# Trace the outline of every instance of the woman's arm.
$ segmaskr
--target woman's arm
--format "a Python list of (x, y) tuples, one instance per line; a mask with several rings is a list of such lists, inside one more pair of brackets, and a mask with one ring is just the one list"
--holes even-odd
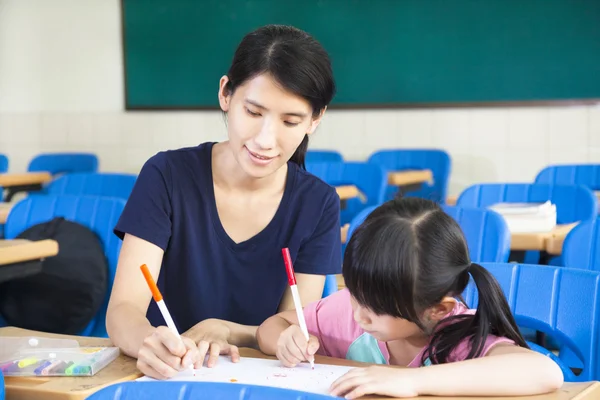
[[(303, 306), (321, 299), (323, 293), (325, 281), (325, 276), (321, 275), (316, 275), (297, 273), (295, 276), (301, 302)], [(294, 311), (295, 309), (290, 287), (288, 287), (279, 305), (278, 312), (290, 310)]]
[(163, 250), (154, 244), (126, 233), (123, 242), (107, 311), (106, 322), (107, 331), (114, 345), (118, 346), (125, 354), (136, 358), (145, 338), (155, 329), (146, 318), (146, 314), (151, 298), (151, 293), (143, 277), (139, 267), (143, 264), (147, 265), (150, 272), (155, 280), (158, 278), (163, 256)]
[(557, 390), (563, 383), (562, 372), (556, 363), (547, 357), (527, 349), (508, 344), (499, 344), (491, 349), (485, 357), (451, 363), (429, 366), (421, 368), (405, 368), (371, 367), (352, 370), (332, 384), (331, 395), (344, 395), (348, 398), (355, 398), (370, 394), (376, 394), (400, 397), (414, 397), (422, 395), (443, 396), (510, 396), (542, 394)]

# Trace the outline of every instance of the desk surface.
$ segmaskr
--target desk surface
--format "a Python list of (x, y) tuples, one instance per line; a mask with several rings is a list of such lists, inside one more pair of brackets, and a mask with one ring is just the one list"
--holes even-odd
[(27, 261), (36, 260), (57, 255), (58, 253), (58, 242), (49, 239), (37, 241), (31, 241), (23, 239), (15, 239), (13, 240), (0, 240), (0, 268), (4, 265), (8, 265)]
[(0, 224), (4, 224), (6, 221), (9, 213), (14, 204), (12, 203), (6, 203), (0, 202)]
[[(46, 400), (83, 399), (105, 386), (112, 384), (135, 379), (141, 376), (135, 365), (135, 360), (121, 354), (115, 361), (92, 377), (5, 377), (7, 400), (29, 400), (42, 398)], [(592, 400), (600, 398), (600, 382), (586, 382), (584, 383), (566, 383), (561, 390), (546, 395), (508, 398), (492, 397), (485, 398), (475, 397), (464, 398), (460, 397), (444, 397), (443, 400)], [(0, 328), (0, 336), (39, 336), (76, 338), (82, 346), (110, 346), (110, 339), (76, 337), (65, 335), (59, 335), (30, 331), (17, 328)], [(362, 365), (359, 363), (326, 357), (316, 356), (316, 362), (337, 365)], [(241, 349), (242, 357), (270, 358), (255, 350), (249, 349)], [(383, 397), (368, 396), (368, 399), (383, 399)]]
[(433, 182), (433, 175), (431, 170), (404, 170), (400, 171), (388, 172), (388, 184), (394, 186), (405, 186), (417, 184), (421, 184), (427, 182)]
[(335, 188), (337, 193), (340, 198), (340, 200), (346, 200), (351, 198), (355, 198), (360, 196), (360, 192), (356, 186), (352, 185), (342, 185), (340, 186), (336, 186)]
[(31, 172), (27, 173), (6, 173), (0, 174), (0, 186), (5, 188), (17, 186), (31, 185), (42, 184), (48, 182), (52, 180), (52, 175), (47, 172)]

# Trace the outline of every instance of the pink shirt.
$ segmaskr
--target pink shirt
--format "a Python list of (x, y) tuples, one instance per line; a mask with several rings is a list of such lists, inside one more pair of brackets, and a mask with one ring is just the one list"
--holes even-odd
[[(360, 328), (354, 320), (348, 289), (344, 289), (316, 302), (307, 305), (304, 309), (304, 313), (308, 329), (311, 334), (319, 338), (320, 344), (318, 354), (337, 358), (343, 358), (358, 361), (382, 364), (389, 364), (390, 356), (385, 342), (380, 342)], [(465, 338), (454, 350), (449, 357), (449, 362), (453, 362), (465, 360), (471, 348), (468, 338)], [(500, 343), (515, 343), (507, 338), (488, 335), (481, 356), (485, 356), (494, 346)], [(463, 314), (474, 314), (475, 310), (469, 309), (459, 301), (456, 306), (446, 317)], [(409, 364), (408, 367), (422, 367), (421, 359), (426, 348), (423, 348)]]

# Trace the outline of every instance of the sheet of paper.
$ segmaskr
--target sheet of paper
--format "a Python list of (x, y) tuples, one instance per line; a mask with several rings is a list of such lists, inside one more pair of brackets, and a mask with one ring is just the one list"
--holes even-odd
[[(228, 382), (238, 384), (249, 384), (284, 388), (322, 394), (329, 394), (329, 387), (336, 379), (354, 367), (316, 364), (313, 371), (308, 363), (303, 363), (294, 368), (287, 368), (282, 366), (279, 360), (272, 360), (253, 358), (241, 358), (240, 362), (234, 363), (227, 357), (221, 356), (216, 367), (210, 368), (195, 369), (195, 376), (189, 371), (182, 371), (170, 381)], [(147, 377), (142, 377), (137, 381), (151, 381), (154, 379)]]

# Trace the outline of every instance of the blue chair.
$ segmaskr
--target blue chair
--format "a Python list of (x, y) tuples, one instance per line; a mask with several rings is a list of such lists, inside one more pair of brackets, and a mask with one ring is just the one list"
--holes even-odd
[(361, 210), (367, 207), (375, 205), (380, 205), (384, 200), (387, 181), (387, 173), (378, 165), (359, 162), (338, 162), (334, 163), (320, 162), (318, 163), (306, 163), (307, 171), (333, 186), (348, 185), (355, 185), (366, 197), (366, 203), (359, 198), (349, 199), (345, 202), (346, 206), (341, 211), (341, 224), (343, 225), (350, 222)]
[(322, 162), (343, 162), (344, 160), (342, 154), (337, 151), (331, 150), (309, 150), (306, 154), (305, 163)]
[[(451, 159), (448, 153), (442, 150), (434, 149), (395, 149), (391, 150), (380, 150), (375, 152), (369, 157), (368, 162), (380, 165), (387, 171), (416, 170), (430, 169), (432, 172), (434, 180), (433, 185), (423, 184), (419, 190), (408, 192), (406, 196), (426, 198), (437, 202), (444, 203), (447, 196), (450, 172), (451, 172)], [(386, 199), (391, 200), (396, 194), (399, 187), (392, 186), (388, 186), (386, 194)]]
[(586, 186), (592, 190), (600, 190), (600, 164), (573, 164), (569, 165), (555, 165), (547, 166), (539, 172), (535, 179), (535, 183), (569, 185), (582, 185)]
[(0, 370), (0, 400), (4, 400), (5, 398), (5, 387), (3, 374)]
[(169, 400), (190, 399), (201, 400), (208, 399), (212, 400), (223, 399), (252, 400), (332, 400), (331, 396), (274, 387), (214, 382), (152, 381), (148, 382), (125, 382), (108, 386), (92, 394), (86, 400), (99, 400), (156, 399)]
[[(560, 365), (566, 381), (587, 381), (600, 379), (600, 367), (599, 363), (600, 351), (599, 335), (600, 329), (600, 273), (596, 272), (561, 267), (519, 264), (491, 263), (480, 264), (491, 272), (499, 283), (507, 299), (508, 303), (518, 325), (537, 330), (552, 336), (559, 342), (561, 349), (559, 357), (553, 357)], [(477, 290), (472, 278), (463, 296), (469, 307), (476, 308), (478, 301)], [(576, 377), (565, 361), (564, 355), (575, 354), (581, 362), (582, 372)], [(542, 353), (549, 355), (547, 350), (543, 349)], [(538, 350), (538, 346), (531, 346)]]
[(113, 230), (125, 206), (125, 200), (114, 198), (91, 196), (78, 196), (66, 195), (62, 196), (48, 195), (31, 195), (15, 205), (11, 211), (6, 222), (5, 229), (6, 239), (12, 239), (26, 229), (34, 225), (49, 221), (56, 217), (63, 217), (68, 220), (82, 224), (97, 234), (103, 246), (109, 268), (108, 273), (108, 286), (105, 300), (97, 315), (84, 330), (80, 335), (85, 336), (108, 337), (105, 326), (106, 310), (116, 271), (118, 258), (121, 246), (121, 242), (117, 236), (113, 234)]
[(96, 155), (89, 153), (46, 153), (44, 154), (40, 154), (33, 158), (29, 164), (28, 169), (29, 172), (48, 172), (53, 175), (78, 172), (97, 172), (99, 163)]
[(491, 210), (476, 208), (467, 208), (455, 206), (449, 206), (443, 205), (442, 209), (457, 221), (461, 228), (465, 236), (469, 248), (470, 258), (475, 262), (507, 262), (510, 254), (510, 245), (511, 235), (508, 227), (503, 217), (499, 214)]
[(564, 241), (562, 255), (565, 267), (572, 268), (578, 268), (596, 271), (600, 271), (600, 223), (597, 219), (582, 222), (577, 225), (569, 232)]
[(95, 196), (114, 197), (128, 200), (136, 180), (137, 176), (133, 174), (101, 173), (70, 173), (59, 177), (49, 184), (46, 190), (47, 194), (58, 195), (80, 195)]
[(7, 156), (3, 154), (0, 154), (0, 173), (6, 173), (8, 170), (9, 165), (9, 161)]
[[(549, 200), (557, 206), (557, 224), (565, 224), (597, 218), (598, 208), (596, 196), (589, 188), (581, 185), (559, 185), (516, 183), (491, 183), (489, 184), (477, 184), (469, 187), (462, 192), (457, 200), (457, 206), (486, 208), (496, 203), (507, 202), (541, 203)], [(526, 251), (526, 263), (533, 264), (539, 263), (540, 255), (538, 251)], [(562, 266), (562, 257), (555, 257), (550, 263)]]

